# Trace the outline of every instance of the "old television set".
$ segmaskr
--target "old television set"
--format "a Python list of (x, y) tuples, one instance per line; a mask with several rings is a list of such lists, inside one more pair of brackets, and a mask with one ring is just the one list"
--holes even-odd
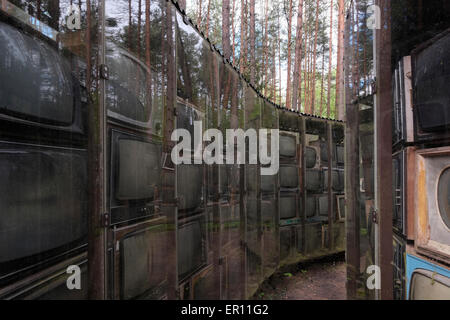
[[(69, 62), (63, 57), (51, 46), (45, 42), (22, 32), (7, 24), (0, 22), (0, 77), (2, 84), (0, 88), (0, 119), (29, 127), (70, 133), (79, 135), (85, 133), (83, 114), (82, 89), (79, 82), (72, 73)], [(73, 135), (68, 137), (73, 140)]]
[(312, 169), (318, 167), (319, 160), (318, 157), (319, 154), (317, 149), (314, 147), (313, 147), (307, 146), (309, 147), (305, 147), (305, 154), (304, 159), (305, 165), (307, 169)]
[(401, 143), (414, 143), (414, 127), (412, 101), (412, 83), (411, 56), (406, 56), (398, 62), (397, 67), (393, 75), (393, 94), (394, 98), (393, 125), (393, 142), (394, 146)]
[(261, 214), (262, 222), (267, 224), (268, 223), (274, 223), (278, 212), (278, 205), (277, 207), (278, 202), (276, 198), (268, 198), (264, 199), (261, 199)]
[(408, 284), (407, 287), (407, 296), (409, 300), (450, 300), (450, 270), (446, 266), (438, 264), (434, 261), (426, 260), (421, 257), (410, 254), (406, 254), (406, 271)]
[(329, 201), (328, 203), (329, 198), (328, 194), (325, 194), (318, 197), (318, 219), (322, 221), (328, 221), (329, 215), (328, 216), (329, 206)]
[(439, 300), (446, 301), (450, 300), (450, 278), (429, 270), (425, 270), (421, 269), (414, 272), (411, 282), (410, 300)]
[(111, 222), (114, 224), (149, 216), (154, 215), (154, 203), (159, 195), (161, 183), (162, 161), (162, 148), (161, 144), (149, 141), (139, 136), (126, 133), (115, 130), (111, 130), (111, 177), (110, 190)]
[(416, 175), (417, 179), (416, 186), (415, 200), (416, 234), (415, 244), (417, 250), (439, 260), (443, 257), (450, 257), (450, 152), (450, 148), (444, 147), (442, 148), (428, 149), (416, 151)]
[(297, 217), (297, 209), (298, 205), (297, 196), (295, 195), (281, 194), (280, 201), (280, 219), (284, 220), (287, 219), (292, 219)]
[[(332, 190), (339, 193), (344, 191), (345, 186), (344, 183), (344, 179), (345, 179), (343, 170), (334, 170), (334, 169), (330, 172), (332, 172)], [(324, 169), (324, 190), (328, 192), (328, 169)]]
[(272, 194), (277, 192), (278, 186), (278, 175), (261, 175), (261, 184), (260, 189), (261, 187), (261, 192), (265, 194)]
[(285, 132), (281, 132), (279, 138), (280, 158), (289, 159), (296, 159), (297, 155), (298, 136), (295, 134)]
[(449, 29), (423, 45), (417, 48), (412, 54), (413, 73), (414, 107), (414, 121), (415, 141), (423, 143), (431, 142), (435, 141), (441, 143), (442, 139), (449, 140), (450, 122), (450, 94), (448, 88), (448, 84), (450, 80), (450, 62), (448, 58), (450, 51), (450, 29)]
[(306, 170), (305, 183), (305, 187), (308, 192), (317, 193), (321, 192), (323, 188), (323, 171), (316, 169), (309, 169), (311, 170)]
[[(306, 203), (305, 208), (306, 212), (305, 216), (307, 220), (315, 217), (317, 212), (317, 204), (316, 197), (311, 196), (307, 196), (306, 199)], [(302, 198), (300, 201), (301, 206), (302, 206), (303, 200)]]
[(136, 230), (127, 234), (119, 240), (120, 246), (120, 260), (119, 264), (120, 268), (120, 298), (123, 300), (138, 299), (154, 299), (161, 295), (166, 280), (167, 252), (167, 234), (161, 225), (153, 225), (140, 230)]
[(340, 167), (344, 166), (345, 164), (345, 146), (343, 145), (336, 145), (336, 158), (337, 166)]
[(42, 265), (47, 261), (83, 246), (87, 240), (87, 153), (82, 150), (35, 146), (1, 142), (0, 147), (0, 205), (2, 214), (0, 220), (0, 283), (8, 278), (9, 274), (16, 270), (31, 270)]
[(194, 212), (203, 207), (204, 196), (203, 195), (203, 189), (204, 165), (186, 165), (182, 164), (177, 166), (177, 196), (179, 200), (178, 205), (178, 209), (181, 213), (185, 213)]
[[(325, 141), (321, 141), (320, 144), (320, 155), (321, 165), (324, 166), (330, 166), (335, 167), (336, 165), (336, 143), (335, 145), (333, 142), (331, 150), (333, 156), (329, 157), (328, 147), (328, 143)], [(329, 163), (330, 157), (331, 159), (331, 166)]]
[(162, 127), (162, 123), (156, 124), (158, 128), (151, 128), (153, 118), (157, 117), (158, 108), (156, 108), (158, 101), (157, 97), (152, 96), (156, 91), (155, 87), (158, 83), (158, 79), (151, 79), (157, 75), (148, 68), (148, 67), (130, 52), (116, 45), (112, 42), (107, 42), (106, 58), (106, 62), (109, 68), (109, 76), (106, 82), (105, 95), (105, 100), (108, 115), (111, 120), (118, 121), (128, 126), (132, 126), (142, 129), (152, 129), (155, 134), (161, 134)]
[(299, 188), (299, 167), (298, 167), (294, 165), (281, 165), (280, 168), (279, 173), (280, 187), (283, 189), (295, 189)]
[(207, 257), (206, 252), (207, 252), (206, 229), (206, 220), (204, 214), (200, 214), (178, 222), (179, 223), (177, 233), (177, 248), (178, 278), (180, 282), (187, 278), (198, 271), (205, 266)]

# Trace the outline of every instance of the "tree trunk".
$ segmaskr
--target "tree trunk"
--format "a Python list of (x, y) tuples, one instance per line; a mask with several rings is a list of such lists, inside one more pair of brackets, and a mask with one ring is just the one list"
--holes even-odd
[[(299, 84), (301, 85), (301, 72), (302, 50), (302, 44), (303, 38), (302, 40), (303, 26), (303, 0), (299, 0), (297, 20), (296, 44), (295, 53), (294, 73), (293, 80), (292, 103), (292, 108), (298, 111), (300, 110), (298, 99)], [(301, 92), (301, 86), (299, 91)]]
[[(333, 3), (334, 5), (333, 0), (331, 0), (331, 7), (330, 12), (331, 10), (330, 19), (330, 29), (329, 50), (329, 59), (328, 80), (328, 85), (327, 106), (327, 117), (330, 118), (331, 114), (331, 82), (332, 62), (332, 56), (333, 50), (332, 46), (333, 26), (333, 10), (334, 12)], [(337, 119), (336, 115), (335, 116)]]
[(222, 5), (223, 3), (222, 10), (222, 39), (223, 53), (225, 57), (225, 58), (230, 59), (231, 55), (231, 50), (230, 37), (229, 32), (230, 34), (230, 0), (223, 0)]
[(289, 6), (288, 27), (288, 46), (287, 67), (287, 86), (286, 101), (286, 105), (288, 109), (292, 109), (291, 102), (291, 48), (292, 26), (292, 19), (293, 1), (289, 0)]
[(344, 45), (345, 23), (345, 0), (338, 0), (338, 38), (337, 61), (336, 88), (336, 114), (338, 120), (343, 120), (345, 116), (345, 98), (343, 90), (345, 82), (343, 69), (344, 63)]
[(254, 85), (255, 85), (256, 77), (256, 63), (255, 59), (256, 51), (256, 37), (255, 33), (256, 29), (255, 8), (255, 0), (250, 0), (250, 82)]
[(319, 9), (320, 7), (319, 0), (317, 0), (316, 7), (315, 29), (315, 36), (313, 54), (313, 65), (312, 78), (311, 99), (311, 113), (313, 114), (315, 113), (315, 109), (316, 87), (316, 73), (317, 51), (318, 32), (319, 24)]

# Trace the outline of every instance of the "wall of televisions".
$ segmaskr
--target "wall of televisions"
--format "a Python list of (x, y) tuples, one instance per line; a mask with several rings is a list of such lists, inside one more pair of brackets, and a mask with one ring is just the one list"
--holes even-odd
[[(39, 1), (1, 0), (0, 8), (0, 188), (0, 297), (6, 299), (86, 299), (92, 286), (104, 288), (103, 297), (109, 299), (243, 299), (251, 297), (263, 281), (281, 266), (344, 251), (344, 123), (288, 111), (275, 105), (259, 94), (177, 8), (176, 4), (166, 0), (138, 1)], [(184, 129), (194, 133), (194, 121), (201, 121), (204, 129), (280, 129), (280, 171), (276, 176), (260, 176), (261, 165), (173, 165), (170, 153), (175, 144), (170, 138), (174, 129)], [(68, 290), (69, 266), (79, 267), (81, 271), (80, 289)]]

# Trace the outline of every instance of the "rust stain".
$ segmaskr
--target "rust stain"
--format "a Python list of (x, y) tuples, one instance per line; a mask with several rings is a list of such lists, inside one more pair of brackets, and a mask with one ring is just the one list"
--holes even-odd
[(423, 159), (420, 159), (418, 163), (418, 171), (417, 194), (417, 201), (416, 206), (418, 223), (417, 226), (418, 227), (417, 234), (417, 239), (420, 244), (427, 244), (429, 230), (428, 229), (428, 204), (426, 182), (426, 170), (424, 164)]

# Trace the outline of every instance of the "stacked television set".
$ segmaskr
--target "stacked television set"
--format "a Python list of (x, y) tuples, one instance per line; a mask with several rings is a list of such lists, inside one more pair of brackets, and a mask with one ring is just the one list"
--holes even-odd
[[(321, 128), (327, 128), (339, 122), (304, 115), (281, 108), (268, 100), (204, 37), (176, 4), (161, 0), (147, 2), (132, 0), (124, 7), (111, 0), (106, 0), (100, 9), (95, 2), (88, 11), (84, 0), (79, 2), (83, 30), (69, 31), (61, 25), (66, 8), (52, 6), (45, 15), (46, 0), (25, 8), (26, 1), (14, 1), (18, 6), (4, 0), (0, 9), (0, 77), (3, 81), (0, 89), (0, 298), (11, 299), (250, 299), (263, 282), (283, 264), (294, 264), (311, 258), (303, 249), (323, 257), (342, 249), (321, 250), (328, 231), (335, 237), (335, 231), (324, 228), (324, 221), (307, 220), (319, 216), (319, 195), (323, 195), (323, 168), (320, 147), (306, 143), (306, 121), (313, 121)], [(248, 164), (249, 156), (254, 156), (254, 144), (246, 143), (246, 164), (206, 164), (203, 158), (206, 143), (197, 144), (207, 129), (218, 129), (226, 138), (226, 129), (239, 129), (280, 129), (280, 170), (274, 175), (260, 175), (268, 164)], [(184, 130), (194, 138), (179, 157), (189, 159), (186, 163), (173, 162), (172, 152), (179, 141), (171, 140), (175, 129)], [(66, 280), (79, 268), (81, 290), (69, 290)], [(39, 24), (28, 24), (38, 19), (34, 11), (41, 12)], [(224, 147), (222, 156), (227, 157), (231, 151)], [(326, 133), (310, 133), (319, 135), (328, 142)], [(271, 147), (273, 137), (269, 131), (268, 141)]]
[[(450, 293), (448, 282), (448, 265), (450, 257), (450, 246), (448, 192), (449, 188), (448, 167), (450, 160), (449, 136), (450, 123), (448, 111), (450, 99), (446, 87), (450, 76), (448, 58), (450, 51), (450, 32), (446, 31), (425, 43), (421, 44), (408, 56), (401, 59), (396, 66), (393, 76), (394, 127), (393, 134), (393, 192), (394, 205), (393, 212), (394, 244), (394, 296), (398, 299), (420, 299), (444, 297)], [(435, 273), (441, 289), (432, 288), (426, 284), (430, 272)]]
[[(117, 26), (128, 22), (121, 13), (116, 11), (114, 2), (107, 0), (104, 7), (108, 15), (106, 26), (105, 63), (109, 69), (104, 76), (106, 120), (107, 158), (106, 167), (109, 172), (107, 176), (107, 207), (109, 214), (106, 251), (108, 256), (110, 289), (107, 298), (116, 299), (162, 299), (166, 295), (167, 273), (164, 266), (168, 261), (168, 231), (166, 230), (168, 222), (167, 211), (161, 207), (162, 181), (167, 180), (163, 170), (165, 155), (162, 141), (164, 100), (161, 92), (165, 85), (161, 65), (151, 64), (145, 57), (161, 56), (161, 49), (146, 44), (142, 46), (134, 46), (127, 38), (117, 37)], [(151, 8), (161, 16), (162, 0), (152, 3)], [(156, 30), (161, 29), (161, 21), (157, 19), (145, 22)], [(137, 30), (130, 31), (129, 37), (137, 36)]]

